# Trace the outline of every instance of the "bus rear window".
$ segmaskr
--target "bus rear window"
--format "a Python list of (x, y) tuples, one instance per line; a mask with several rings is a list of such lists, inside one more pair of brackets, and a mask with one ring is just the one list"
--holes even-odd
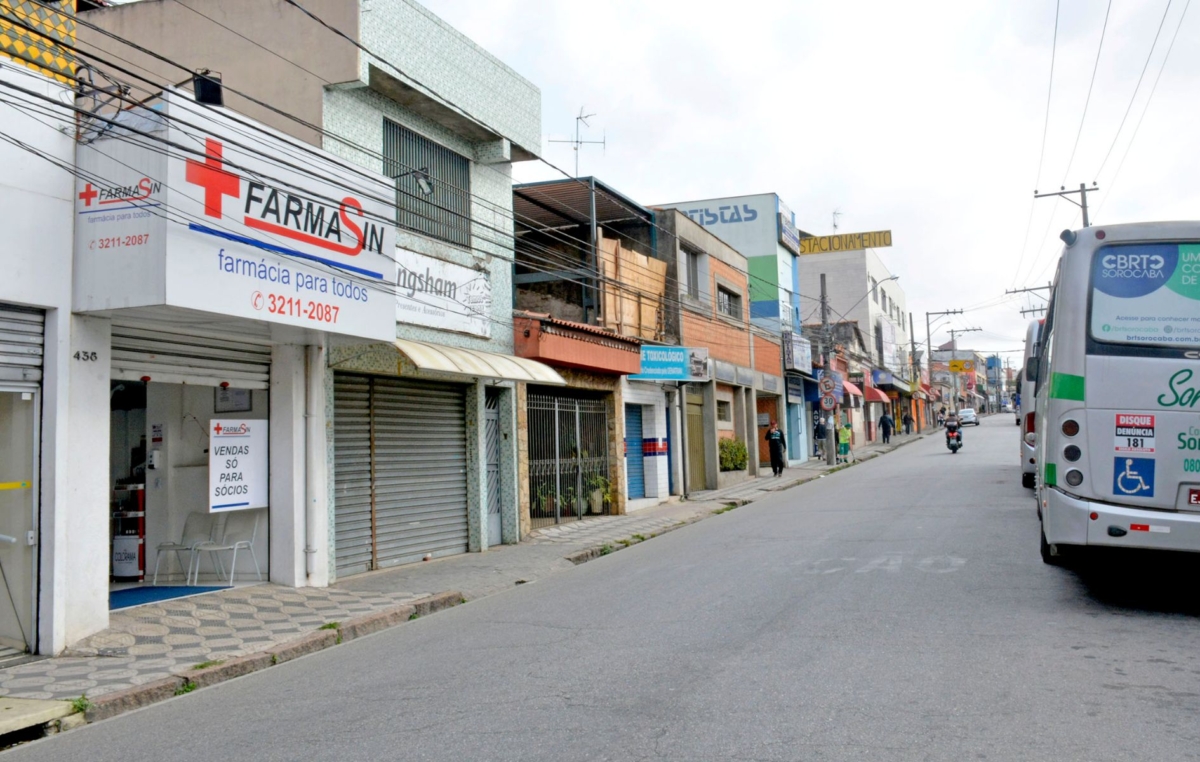
[(1153, 243), (1105, 246), (1097, 250), (1093, 256), (1091, 271), (1091, 292), (1089, 325), (1092, 338), (1103, 343), (1180, 347), (1200, 345), (1200, 243)]

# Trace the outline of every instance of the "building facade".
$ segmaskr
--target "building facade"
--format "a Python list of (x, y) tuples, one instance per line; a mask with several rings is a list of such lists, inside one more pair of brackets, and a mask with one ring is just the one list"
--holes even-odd
[[(797, 260), (802, 232), (796, 227), (794, 214), (776, 193), (658, 204), (658, 208), (678, 210), (742, 254), (746, 260), (745, 272), (750, 295), (750, 317), (757, 336), (778, 345), (780, 363), (768, 370), (770, 349), (755, 358), (757, 371), (780, 377), (779, 387), (763, 391), (763, 410), (755, 412), (756, 422), (762, 418), (777, 419), (787, 439), (789, 463), (798, 464), (808, 457), (811, 427), (798, 392), (815, 393), (815, 381), (803, 358), (806, 343), (800, 335), (803, 313), (812, 309), (817, 302), (802, 304), (801, 289)], [(788, 394), (783, 360), (792, 357), (793, 344), (799, 344), (801, 357), (797, 366), (788, 368), (786, 374), (793, 377), (792, 394)]]

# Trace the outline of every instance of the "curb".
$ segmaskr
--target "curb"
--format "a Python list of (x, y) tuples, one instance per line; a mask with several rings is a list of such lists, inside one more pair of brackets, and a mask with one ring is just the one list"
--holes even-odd
[[(626, 542), (606, 543), (590, 547), (562, 557), (576, 566), (633, 546), (667, 533), (723, 513), (730, 509), (713, 509), (708, 514), (701, 514), (689, 520), (665, 528), (641, 540)], [(796, 481), (766, 488), (762, 491), (781, 492), (818, 480), (833, 473), (850, 468), (888, 454), (904, 446), (925, 438), (925, 434), (918, 434), (898, 443), (890, 450), (871, 453), (848, 464), (843, 464), (823, 472), (802, 478)], [(753, 498), (718, 498), (711, 501), (727, 506), (741, 507), (756, 502)]]
[[(465, 602), (463, 595), (455, 590), (428, 596), (413, 603), (400, 605), (338, 623), (336, 628), (316, 630), (301, 637), (266, 650), (231, 659), (211, 666), (164, 678), (97, 697), (82, 716), (89, 724), (170, 699), (176, 696), (215, 685), (256, 672), (405, 623), (412, 619), (441, 611)], [(83, 726), (81, 721), (71, 727)]]

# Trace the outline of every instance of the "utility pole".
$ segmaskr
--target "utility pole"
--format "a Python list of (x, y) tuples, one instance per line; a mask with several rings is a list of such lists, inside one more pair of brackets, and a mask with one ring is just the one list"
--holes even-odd
[[(826, 276), (823, 272), (820, 276), (820, 307), (823, 333), (825, 340), (825, 373), (829, 378), (833, 379), (833, 346), (832, 337), (829, 325), (829, 311), (826, 288)], [(837, 408), (836, 403), (830, 414), (834, 425), (826, 425), (826, 435), (825, 452), (827, 465), (835, 465), (836, 461), (835, 443), (836, 439)], [(822, 410), (821, 415), (825, 416), (825, 411)]]
[(926, 312), (927, 326), (927, 359), (926, 357), (927, 369), (932, 380), (932, 355), (931, 332), (931, 318), (935, 316), (941, 316), (956, 315), (964, 313), (962, 309), (937, 312)]
[[(910, 373), (912, 382), (915, 388), (919, 391), (921, 390), (920, 377), (916, 356), (915, 341), (915, 334), (913, 313), (910, 312), (909, 316), (910, 328)], [(913, 416), (918, 432), (924, 427), (918, 416)]]
[[(1093, 187), (1089, 188), (1083, 183), (1081, 183), (1078, 190), (1066, 191), (1064, 186), (1060, 186), (1060, 191), (1043, 194), (1039, 194), (1036, 189), (1034, 193), (1034, 199), (1055, 196), (1059, 196), (1081, 208), (1082, 212), (1083, 228), (1091, 227), (1088, 212), (1087, 197), (1087, 193), (1099, 190), (1097, 183), (1093, 181)], [(1082, 201), (1078, 202), (1068, 197), (1073, 194), (1080, 194), (1081, 200)]]
[(584, 114), (584, 108), (581, 107), (579, 115), (575, 118), (576, 124), (574, 140), (567, 140), (551, 139), (547, 142), (556, 143), (567, 143), (573, 145), (573, 149), (575, 153), (575, 177), (579, 178), (579, 161), (580, 149), (583, 145), (592, 144), (598, 144), (606, 147), (606, 135), (601, 141), (585, 140), (581, 138), (581, 126), (590, 126), (588, 119), (597, 115), (595, 114)]
[[(956, 334), (968, 332), (973, 332), (982, 331), (981, 328), (975, 327), (964, 329), (948, 329), (952, 339), (952, 352), (957, 350), (957, 341)], [(953, 390), (955, 407), (957, 408), (958, 396), (959, 391), (958, 382), (958, 374), (952, 373), (953, 385)]]
[(961, 329), (949, 329), (948, 331), (951, 335), (953, 347), (954, 350), (957, 350), (956, 335), (957, 334), (968, 332), (978, 332), (983, 330), (977, 326), (973, 328)]

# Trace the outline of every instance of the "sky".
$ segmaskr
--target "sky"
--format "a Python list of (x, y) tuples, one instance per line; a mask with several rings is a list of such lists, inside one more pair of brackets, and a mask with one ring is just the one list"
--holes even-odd
[[(427, 7), (542, 89), (543, 158), (573, 173), (572, 146), (545, 141), (570, 138), (581, 106), (595, 115), (584, 139), (607, 139), (607, 147), (586, 146), (580, 156), (580, 174), (596, 176), (642, 204), (775, 191), (795, 211), (799, 228), (817, 236), (833, 233), (833, 213), (839, 212), (839, 233), (892, 229), (894, 246), (876, 251), (900, 281), (919, 327), (926, 311), (967, 310), (935, 327), (934, 344), (947, 340), (949, 327), (984, 329), (961, 336), (958, 345), (988, 352), (1021, 348), (1028, 319), (1019, 309), (1045, 304), (1036, 294), (1004, 296), (1009, 289), (1046, 284), (1053, 275), (1061, 229), (1081, 226), (1077, 207), (1057, 198), (1034, 200), (1032, 192), (1099, 183), (1089, 199), (1093, 224), (1196, 218), (1200, 192), (1189, 173), (1200, 158), (1195, 129), (1200, 103), (1200, 7), (1184, 13), (1190, 0), (1013, 0), (907, 3), (842, 0), (838, 2), (621, 0), (422, 0)], [(514, 169), (518, 182), (563, 176), (538, 161)], [(1167, 49), (1178, 28), (1178, 38), (1164, 68)]]

